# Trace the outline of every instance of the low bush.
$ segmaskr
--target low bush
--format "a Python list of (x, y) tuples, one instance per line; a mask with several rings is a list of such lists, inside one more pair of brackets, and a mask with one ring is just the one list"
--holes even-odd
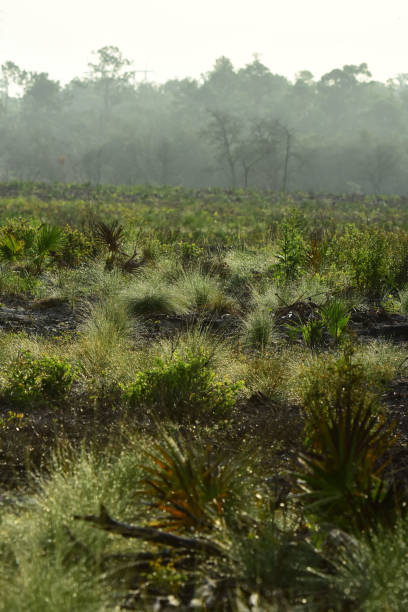
[(364, 366), (362, 357), (356, 355), (352, 346), (347, 344), (340, 356), (324, 353), (303, 367), (299, 389), (300, 400), (306, 412), (323, 413), (326, 408), (333, 406), (337, 403), (359, 405), (361, 401), (372, 403), (378, 401), (384, 389), (393, 377), (394, 372), (388, 368), (386, 364), (379, 362), (375, 368), (375, 364), (370, 364), (370, 368)]
[(175, 354), (170, 362), (166, 362), (158, 357), (155, 367), (144, 372), (139, 372), (134, 381), (125, 390), (125, 396), (131, 407), (144, 407), (151, 408), (176, 420), (202, 417), (209, 413), (222, 416), (233, 408), (238, 393), (243, 383), (231, 383), (227, 380), (221, 382), (216, 380), (214, 371), (209, 367), (209, 356), (202, 351), (195, 354), (191, 352), (185, 358)]
[(75, 378), (75, 372), (69, 363), (63, 360), (46, 356), (36, 358), (28, 351), (23, 351), (11, 364), (7, 376), (7, 384), (3, 391), (8, 400), (18, 405), (27, 404), (37, 404), (43, 402), (57, 403), (65, 398), (69, 391)]

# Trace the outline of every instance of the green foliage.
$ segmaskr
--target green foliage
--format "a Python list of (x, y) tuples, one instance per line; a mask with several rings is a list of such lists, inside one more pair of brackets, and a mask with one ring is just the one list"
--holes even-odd
[(303, 492), (303, 500), (308, 510), (323, 519), (346, 529), (352, 526), (356, 529), (370, 528), (375, 526), (377, 520), (389, 520), (395, 512), (399, 501), (394, 484), (383, 477), (383, 473), (390, 460), (389, 450), (397, 440), (393, 433), (394, 425), (388, 425), (379, 414), (378, 400), (382, 385), (377, 384), (377, 388), (371, 389), (363, 366), (352, 359), (352, 350), (348, 347), (337, 361), (329, 360), (324, 372), (315, 370), (304, 398), (304, 412), (306, 419), (306, 452), (299, 456), (298, 484)]
[(328, 331), (337, 344), (340, 341), (348, 324), (350, 317), (347, 307), (341, 300), (335, 299), (331, 300), (322, 308), (321, 312), (322, 320), (327, 328)]
[(198, 530), (211, 530), (217, 527), (220, 528), (226, 517), (226, 510), (230, 511), (232, 504), (237, 504), (239, 487), (241, 480), (238, 464), (212, 448), (191, 443), (174, 434), (159, 432), (159, 440), (155, 443), (154, 450), (145, 453), (152, 465), (145, 465), (144, 469), (147, 475), (142, 481), (143, 487), (141, 493), (151, 507), (159, 511), (160, 517), (156, 524), (176, 531), (193, 529)]
[(204, 253), (204, 249), (195, 243), (192, 243), (183, 241), (179, 241), (176, 246), (176, 250), (183, 264), (187, 264), (191, 262), (197, 261)]
[(94, 224), (93, 231), (96, 242), (104, 249), (108, 251), (108, 255), (106, 261), (106, 269), (112, 269), (113, 265), (124, 255), (123, 246), (125, 234), (123, 225), (121, 225), (117, 219), (110, 224), (105, 223), (101, 221)]
[(156, 412), (166, 415), (175, 420), (204, 418), (209, 414), (220, 416), (229, 412), (234, 406), (237, 394), (242, 386), (242, 383), (231, 383), (227, 380), (220, 382), (215, 380), (215, 372), (209, 368), (209, 355), (203, 351), (195, 353), (188, 351), (187, 356), (182, 357), (175, 353), (171, 362), (165, 362), (161, 359), (157, 359), (155, 367), (144, 372), (139, 372), (134, 381), (125, 390), (125, 396), (131, 407), (144, 407), (151, 408)]
[(186, 310), (186, 306), (181, 302), (185, 300), (177, 299), (170, 287), (150, 286), (145, 282), (135, 289), (133, 296), (129, 291), (127, 295), (127, 301), (131, 313), (135, 315), (148, 316), (168, 314), (177, 314)]
[(332, 601), (337, 603), (337, 609), (358, 609), (367, 612), (376, 612), (404, 610), (408, 605), (408, 595), (406, 586), (408, 579), (408, 565), (406, 561), (408, 554), (408, 522), (406, 518), (398, 520), (393, 528), (378, 528), (376, 532), (370, 532), (367, 537), (357, 539), (339, 530), (335, 530), (328, 542), (334, 550), (331, 556), (333, 571), (326, 576), (326, 589), (330, 588), (333, 595)]
[(354, 357), (354, 348), (348, 343), (339, 357), (326, 354), (322, 355), (305, 368), (302, 378), (302, 403), (308, 416), (308, 422), (312, 426), (319, 421), (320, 415), (325, 414), (327, 410), (339, 405), (344, 406), (370, 406), (378, 403), (380, 397), (392, 374), (386, 369), (382, 371), (382, 363), (377, 370), (370, 371), (364, 367), (362, 360)]
[(362, 400), (359, 405), (339, 404), (317, 414), (309, 410), (313, 424), (313, 429), (308, 441), (312, 450), (299, 456), (300, 469), (297, 475), (297, 483), (303, 493), (302, 499), (308, 512), (345, 529), (366, 529), (374, 527), (380, 521), (392, 522), (396, 517), (400, 501), (392, 479), (385, 478), (383, 473), (390, 460), (389, 452), (396, 440), (393, 434), (393, 427), (378, 419), (376, 407), (371, 404), (364, 405)]
[(310, 347), (313, 351), (322, 344), (324, 328), (324, 324), (321, 320), (317, 319), (311, 319), (302, 325), (300, 329), (302, 334), (302, 337), (306, 345)]
[(215, 279), (198, 271), (190, 271), (183, 274), (176, 288), (176, 293), (183, 296), (190, 310), (196, 313), (228, 313), (236, 311), (237, 307), (235, 301), (224, 292), (219, 282)]
[(276, 257), (278, 261), (276, 265), (274, 274), (275, 278), (286, 283), (297, 279), (307, 260), (307, 251), (306, 244), (301, 231), (298, 216), (293, 214), (282, 222), (279, 228), (280, 237), (278, 241), (279, 251)]
[(261, 594), (269, 603), (265, 609), (281, 609), (274, 606), (275, 602), (283, 599), (286, 605), (284, 609), (289, 609), (289, 600), (295, 595), (301, 600), (308, 601), (311, 595), (316, 595), (320, 592), (322, 598), (322, 585), (323, 581), (319, 576), (318, 570), (323, 567), (322, 558), (310, 542), (297, 538), (293, 530), (283, 530), (272, 518), (268, 518), (260, 525), (256, 535), (240, 537), (236, 543), (236, 552), (247, 584), (253, 591)]
[(37, 230), (37, 223), (31, 218), (16, 217), (18, 218), (7, 218), (5, 225), (0, 226), (0, 233), (2, 237), (13, 236), (17, 243), (24, 242), (24, 251), (28, 251), (32, 246), (34, 242)]
[(7, 383), (3, 391), (8, 400), (18, 405), (35, 404), (44, 402), (57, 404), (65, 398), (69, 391), (75, 378), (75, 373), (70, 364), (60, 359), (46, 356), (37, 359), (28, 351), (23, 351), (10, 365), (7, 375)]
[(383, 230), (378, 228), (359, 229), (354, 225), (348, 225), (344, 234), (339, 237), (336, 248), (338, 265), (343, 265), (349, 271), (352, 281), (357, 289), (372, 299), (377, 299), (383, 295), (386, 290), (394, 286), (396, 271), (393, 266), (392, 251), (392, 242), (389, 235)]
[(63, 230), (64, 239), (60, 249), (53, 254), (53, 259), (60, 265), (70, 267), (76, 267), (86, 262), (91, 257), (95, 255), (95, 245), (91, 238), (77, 228), (74, 228), (69, 225), (66, 225)]
[(48, 260), (51, 253), (58, 253), (63, 248), (65, 241), (65, 237), (63, 229), (59, 227), (46, 224), (44, 224), (39, 228), (32, 247), (34, 255), (33, 262), (33, 271), (35, 274), (39, 274)]
[(311, 318), (305, 322), (302, 321), (300, 317), (298, 317), (298, 322), (294, 321), (291, 323), (285, 325), (289, 337), (293, 340), (298, 340), (299, 336), (300, 336), (305, 344), (314, 351), (318, 348), (322, 346), (325, 328), (323, 321), (319, 318)]
[(0, 258), (5, 261), (14, 262), (19, 259), (24, 255), (25, 249), (25, 244), (23, 240), (17, 240), (13, 234), (6, 234), (2, 239), (0, 243)]
[(278, 335), (276, 331), (276, 327), (271, 313), (269, 309), (257, 308), (257, 309), (249, 313), (243, 322), (244, 330), (243, 337), (244, 343), (247, 347), (258, 350), (263, 351), (269, 347), (273, 342), (277, 340)]

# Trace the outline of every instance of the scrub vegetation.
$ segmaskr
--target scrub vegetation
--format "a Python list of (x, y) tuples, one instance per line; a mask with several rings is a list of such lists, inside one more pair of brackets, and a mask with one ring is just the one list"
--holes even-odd
[(239, 611), (300, 610), (402, 610), (407, 608), (407, 472), (408, 210), (405, 197), (341, 196), (237, 190), (74, 185), (13, 182), (0, 185), (0, 610), (212, 610)]

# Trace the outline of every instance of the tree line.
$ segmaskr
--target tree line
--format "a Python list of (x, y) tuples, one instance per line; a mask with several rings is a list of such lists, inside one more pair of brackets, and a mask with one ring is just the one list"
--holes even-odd
[(106, 46), (97, 51), (86, 75), (63, 86), (43, 72), (28, 72), (10, 61), (2, 64), (0, 86), (0, 180), (25, 180), (127, 184), (161, 184), (207, 187), (246, 188), (329, 192), (408, 193), (408, 73), (386, 82), (374, 81), (366, 63), (333, 69), (318, 80), (308, 71), (300, 71), (293, 81), (272, 72), (256, 57), (245, 67), (236, 70), (228, 58), (220, 57), (211, 70), (198, 79), (174, 79), (162, 84), (136, 81), (130, 62), (116, 46)]

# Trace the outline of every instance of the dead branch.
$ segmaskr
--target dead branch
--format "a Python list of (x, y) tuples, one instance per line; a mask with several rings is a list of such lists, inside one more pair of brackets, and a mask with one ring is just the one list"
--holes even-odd
[(75, 515), (73, 519), (86, 521), (92, 523), (94, 526), (109, 532), (118, 534), (128, 538), (136, 538), (169, 546), (173, 548), (181, 548), (203, 552), (213, 556), (221, 556), (225, 554), (223, 550), (216, 544), (207, 540), (197, 538), (190, 538), (179, 536), (148, 527), (141, 527), (120, 522), (110, 517), (105, 507), (101, 503), (99, 516), (92, 515), (82, 516)]

